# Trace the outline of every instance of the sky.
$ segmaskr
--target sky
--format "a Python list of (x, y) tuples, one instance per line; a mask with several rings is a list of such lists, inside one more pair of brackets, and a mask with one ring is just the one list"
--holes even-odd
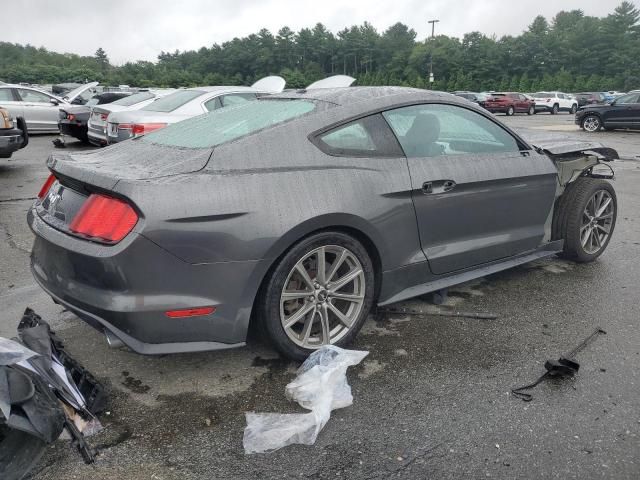
[[(368, 21), (380, 32), (397, 22), (405, 23), (416, 31), (418, 39), (423, 39), (432, 32), (427, 20), (438, 19), (435, 33), (461, 37), (469, 31), (479, 31), (488, 35), (518, 34), (528, 26), (536, 15), (542, 14), (550, 21), (559, 10), (582, 9), (586, 15), (605, 16), (619, 4), (618, 0), (338, 0), (101, 0), (22, 0), (2, 2), (2, 18), (20, 21), (2, 21), (1, 41), (32, 45), (54, 51), (91, 55), (100, 47), (106, 51), (112, 63), (119, 65), (127, 61), (146, 60), (155, 61), (160, 51), (193, 50), (257, 32), (265, 27), (275, 35), (282, 26), (288, 26), (295, 31), (305, 27), (312, 27), (319, 22), (335, 33), (346, 27)], [(632, 0), (638, 6), (640, 0)]]

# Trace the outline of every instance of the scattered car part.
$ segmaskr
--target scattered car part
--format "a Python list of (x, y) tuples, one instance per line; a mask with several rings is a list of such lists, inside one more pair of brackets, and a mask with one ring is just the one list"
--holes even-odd
[(370, 352), (364, 351), (347, 350), (331, 345), (324, 345), (310, 355), (298, 369), (296, 378), (286, 386), (285, 392), (288, 399), (297, 402), (311, 413), (300, 414), (256, 413), (246, 412), (247, 425), (244, 431), (243, 444), (246, 453), (262, 453), (274, 451), (290, 444), (301, 444), (310, 445), (314, 444), (318, 435), (329, 419), (332, 410), (350, 406), (354, 401), (346, 376), (347, 367), (359, 364)]
[(106, 397), (102, 385), (74, 359), (67, 354), (61, 342), (50, 329), (48, 324), (30, 309), (26, 309), (18, 327), (19, 341), (0, 338), (0, 477), (4, 480), (19, 480), (33, 467), (49, 444), (56, 440), (66, 427), (86, 463), (93, 462), (93, 452), (86, 442), (83, 435), (75, 424), (78, 414), (81, 421), (94, 419), (105, 407)]
[(533, 395), (524, 391), (534, 388), (547, 378), (556, 377), (573, 377), (578, 371), (581, 365), (575, 360), (575, 356), (587, 346), (592, 341), (601, 334), (607, 334), (602, 328), (596, 326), (595, 330), (566, 355), (560, 357), (557, 361), (552, 359), (545, 361), (545, 365), (546, 372), (533, 383), (517, 388), (510, 390), (515, 397), (527, 402), (533, 400)]

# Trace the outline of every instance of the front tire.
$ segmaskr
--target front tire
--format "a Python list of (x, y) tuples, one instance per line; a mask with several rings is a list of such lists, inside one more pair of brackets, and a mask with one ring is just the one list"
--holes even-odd
[(617, 198), (613, 186), (605, 180), (586, 177), (581, 177), (568, 186), (564, 194), (560, 197), (554, 217), (553, 233), (555, 239), (565, 239), (562, 256), (581, 262), (591, 262), (600, 256), (608, 245), (614, 230), (617, 216)]
[(582, 120), (581, 124), (581, 128), (586, 131), (591, 133), (598, 132), (602, 127), (602, 123), (600, 117), (592, 114), (593, 115), (588, 115)]
[(263, 328), (277, 350), (287, 357), (297, 360), (302, 360), (315, 350), (326, 344), (342, 346), (349, 344), (355, 337), (365, 321), (373, 302), (375, 287), (375, 278), (373, 264), (365, 248), (355, 238), (340, 232), (322, 232), (308, 237), (292, 247), (278, 262), (268, 279), (259, 303), (258, 316)]
[(530, 106), (528, 111), (528, 115), (531, 115), (535, 114), (535, 108), (534, 106)]
[(575, 104), (573, 104), (570, 111), (571, 114), (575, 114), (577, 111), (577, 105)]
[(513, 106), (509, 106), (506, 112), (506, 115), (509, 116), (513, 116), (515, 112), (515, 110)]

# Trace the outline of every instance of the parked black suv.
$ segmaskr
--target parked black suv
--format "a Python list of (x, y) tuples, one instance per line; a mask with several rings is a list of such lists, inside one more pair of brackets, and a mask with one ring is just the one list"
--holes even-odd
[(613, 100), (610, 104), (604, 105), (589, 105), (580, 108), (576, 114), (574, 122), (587, 132), (597, 132), (602, 128), (609, 130), (620, 128), (640, 128), (640, 92), (637, 92), (624, 95)]

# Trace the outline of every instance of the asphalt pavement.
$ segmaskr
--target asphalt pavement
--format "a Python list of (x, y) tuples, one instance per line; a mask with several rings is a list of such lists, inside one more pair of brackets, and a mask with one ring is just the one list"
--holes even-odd
[[(241, 446), (246, 411), (294, 413), (304, 410), (286, 400), (283, 387), (295, 376), (296, 364), (283, 360), (267, 346), (253, 345), (232, 351), (149, 357), (107, 347), (103, 336), (51, 301), (34, 282), (28, 269), (32, 235), (26, 224), (26, 212), (47, 175), (45, 159), (53, 149), (52, 136), (33, 136), (28, 147), (0, 164), (0, 336), (13, 336), (23, 308), (30, 306), (51, 323), (72, 353), (109, 387), (111, 397), (108, 412), (100, 418), (106, 429), (89, 440), (100, 451), (95, 464), (87, 467), (67, 441), (60, 440), (50, 447), (34, 473), (33, 479), (184, 479), (346, 478), (351, 479), (427, 478), (640, 479), (640, 218), (640, 132), (603, 132), (591, 135), (578, 131), (570, 114), (500, 117), (512, 126), (569, 133), (598, 140), (619, 150), (624, 159), (613, 163), (619, 206), (618, 222), (607, 252), (596, 262), (584, 265), (552, 257), (451, 289), (446, 305), (437, 308), (422, 300), (405, 301), (396, 308), (494, 313), (495, 320), (406, 315), (372, 316), (352, 348), (371, 351), (362, 364), (348, 371), (355, 401), (351, 407), (335, 411), (314, 446), (290, 446), (271, 454), (245, 455)], [(545, 382), (535, 389), (531, 403), (510, 396), (510, 389), (533, 381), (544, 371), (544, 361), (567, 352), (598, 325), (607, 331), (577, 356), (582, 368), (574, 379)], [(69, 150), (85, 147), (70, 141)]]

